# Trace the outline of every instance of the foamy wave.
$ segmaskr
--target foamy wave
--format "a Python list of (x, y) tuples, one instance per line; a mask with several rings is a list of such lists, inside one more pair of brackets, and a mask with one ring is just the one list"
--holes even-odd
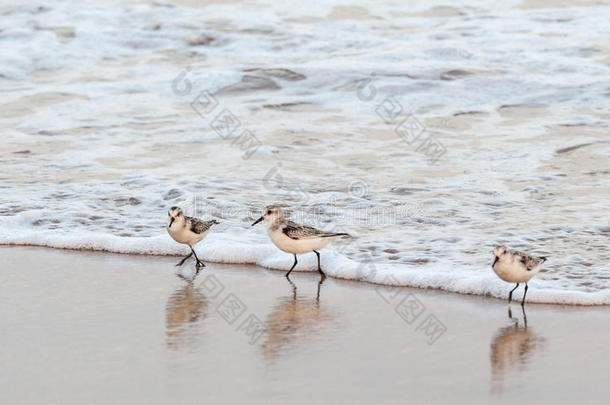
[[(438, 262), (426, 267), (415, 267), (403, 264), (388, 264), (372, 262), (359, 262), (348, 258), (329, 249), (322, 254), (322, 266), (328, 276), (343, 279), (361, 281), (384, 286), (398, 286), (439, 289), (457, 293), (490, 296), (506, 300), (509, 285), (499, 280), (489, 268), (460, 268), (448, 262)], [(124, 237), (107, 234), (81, 231), (70, 233), (47, 230), (34, 230), (24, 225), (29, 221), (24, 217), (0, 217), (0, 245), (27, 245), (66, 249), (102, 251), (123, 254), (182, 255), (187, 253), (186, 247), (175, 243), (166, 233), (153, 237)], [(251, 236), (248, 241), (243, 241), (243, 232), (235, 231), (215, 232), (196, 247), (197, 254), (204, 261), (232, 264), (251, 264), (275, 270), (287, 271), (293, 264), (292, 256), (280, 251), (269, 242), (257, 242)], [(547, 288), (543, 279), (530, 281), (530, 288), (527, 301), (534, 303), (577, 305), (610, 305), (610, 290), (588, 292)], [(317, 263), (315, 254), (300, 255), (295, 271), (315, 271)], [(516, 293), (515, 299), (520, 299), (520, 293)]]

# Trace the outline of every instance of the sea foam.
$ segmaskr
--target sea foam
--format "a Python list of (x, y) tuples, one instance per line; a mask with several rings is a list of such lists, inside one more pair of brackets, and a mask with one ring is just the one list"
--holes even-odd
[[(342, 279), (360, 281), (382, 286), (428, 288), (463, 294), (480, 295), (506, 299), (509, 285), (499, 280), (487, 265), (477, 269), (453, 265), (448, 261), (438, 262), (426, 267), (352, 260), (330, 248), (322, 252), (321, 265), (328, 276)], [(189, 253), (186, 247), (175, 242), (166, 234), (150, 237), (125, 237), (89, 231), (61, 232), (50, 230), (37, 230), (29, 229), (27, 216), (0, 217), (0, 245), (25, 245), (89, 251), (99, 251), (123, 254), (170, 255), (180, 256)], [(242, 238), (244, 230), (228, 230), (210, 235), (195, 248), (202, 261), (231, 264), (249, 264), (280, 271), (287, 271), (293, 264), (293, 256), (280, 251), (259, 232)], [(610, 305), (610, 290), (589, 292), (549, 288), (543, 280), (532, 279), (527, 302), (538, 303), (574, 305)], [(316, 271), (316, 256), (312, 253), (301, 255), (294, 271)], [(520, 300), (520, 294), (516, 293), (515, 298)]]

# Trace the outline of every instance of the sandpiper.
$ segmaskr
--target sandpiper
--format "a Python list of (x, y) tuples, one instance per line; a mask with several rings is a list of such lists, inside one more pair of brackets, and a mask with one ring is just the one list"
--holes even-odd
[(178, 207), (172, 207), (167, 214), (169, 218), (166, 228), (170, 236), (179, 243), (188, 245), (192, 252), (175, 265), (180, 267), (189, 258), (194, 254), (196, 261), (196, 276), (201, 268), (206, 266), (198, 258), (194, 250), (194, 246), (204, 238), (210, 230), (212, 226), (219, 223), (215, 220), (205, 221), (184, 215), (182, 210)]
[(516, 283), (516, 286), (509, 292), (509, 305), (512, 299), (512, 293), (519, 287), (520, 283), (525, 283), (525, 289), (521, 305), (524, 305), (526, 296), (528, 289), (528, 282), (534, 275), (538, 273), (542, 264), (548, 259), (545, 257), (537, 257), (529, 255), (525, 253), (513, 250), (509, 250), (506, 246), (496, 246), (493, 251), (495, 258), (492, 267), (495, 273), (503, 280), (507, 282)]
[(327, 246), (335, 237), (350, 236), (346, 233), (328, 233), (308, 226), (300, 225), (285, 219), (282, 211), (277, 205), (272, 205), (265, 208), (261, 217), (252, 224), (253, 226), (264, 220), (267, 224), (267, 228), (269, 236), (273, 243), (281, 250), (294, 255), (294, 264), (285, 275), (287, 278), (297, 264), (297, 254), (313, 252), (317, 255), (318, 265), (318, 272), (325, 278), (325, 274), (320, 267), (320, 255), (319, 250)]

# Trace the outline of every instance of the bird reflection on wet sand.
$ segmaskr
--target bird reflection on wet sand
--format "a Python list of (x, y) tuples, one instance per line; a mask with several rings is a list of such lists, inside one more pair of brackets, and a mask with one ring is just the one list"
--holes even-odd
[(492, 340), (490, 347), (492, 382), (492, 392), (496, 394), (502, 393), (503, 383), (507, 376), (512, 372), (519, 372), (523, 371), (534, 355), (544, 347), (545, 339), (535, 334), (527, 324), (527, 318), (524, 307), (522, 308), (523, 318), (520, 326), (520, 319), (513, 318), (511, 309), (509, 307), (508, 314), (511, 325), (500, 328)]
[(174, 350), (177, 350), (194, 342), (200, 330), (201, 324), (208, 314), (208, 299), (195, 287), (191, 281), (186, 285), (176, 290), (169, 298), (166, 307), (166, 339), (167, 347)]
[(266, 336), (262, 348), (264, 357), (271, 362), (279, 356), (291, 350), (314, 340), (334, 325), (334, 317), (331, 311), (327, 310), (321, 302), (320, 291), (325, 279), (321, 278), (318, 284), (316, 298), (297, 298), (297, 286), (288, 278), (292, 291), (289, 297), (281, 297), (266, 319)]

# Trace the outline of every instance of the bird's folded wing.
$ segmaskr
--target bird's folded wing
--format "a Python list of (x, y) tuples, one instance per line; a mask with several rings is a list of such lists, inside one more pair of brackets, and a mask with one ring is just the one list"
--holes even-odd
[(216, 220), (204, 221), (195, 218), (189, 217), (187, 217), (187, 220), (189, 220), (191, 225), (191, 231), (197, 234), (200, 234), (209, 230), (211, 226), (218, 223)]
[(303, 239), (324, 237), (327, 233), (323, 231), (308, 226), (300, 225), (290, 221), (287, 221), (285, 225), (283, 226), (282, 231), (285, 235), (291, 238), (296, 240)]
[(525, 265), (527, 271), (529, 271), (533, 270), (536, 266), (540, 264), (542, 260), (538, 258), (529, 255), (521, 252), (518, 252), (520, 261)]

